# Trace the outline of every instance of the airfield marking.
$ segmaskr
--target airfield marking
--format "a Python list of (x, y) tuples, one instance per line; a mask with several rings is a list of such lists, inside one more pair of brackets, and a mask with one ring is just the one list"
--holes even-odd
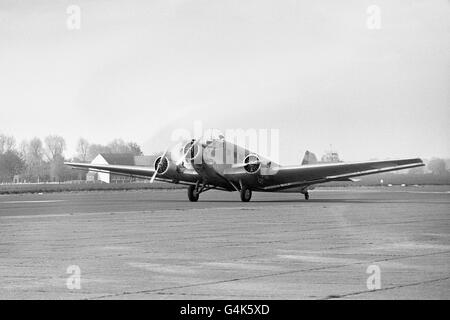
[[(418, 191), (398, 190), (384, 190), (386, 191), (374, 190), (367, 189), (365, 190), (358, 190), (358, 192), (365, 193), (376, 193), (380, 192), (397, 193), (408, 193), (417, 194), (415, 193), (422, 194), (450, 194), (450, 190), (448, 191), (422, 191), (416, 190)], [(339, 192), (346, 193), (351, 193), (355, 191), (353, 190), (337, 189), (328, 189), (330, 190), (324, 189), (316, 189), (310, 193), (321, 192), (334, 192), (341, 193)]]
[[(52, 214), (41, 214), (19, 215), (10, 215), (0, 216), (0, 219), (6, 219), (11, 218), (15, 219), (26, 218), (24, 219), (33, 218), (40, 218), (63, 217), (85, 216), (126, 214), (156, 214), (165, 213), (173, 211), (175, 212), (181, 210), (186, 212), (193, 211), (204, 211), (227, 210), (231, 211), (235, 210), (256, 211), (262, 209), (274, 209), (279, 208), (279, 205), (268, 205), (264, 206), (258, 205), (260, 206), (254, 206), (248, 207), (244, 206), (220, 207), (220, 206), (213, 208), (208, 207), (206, 208), (196, 208), (196, 207), (180, 209), (179, 208), (167, 209), (140, 210), (124, 211), (111, 211), (89, 212), (58, 213)], [(43, 200), (41, 201), (12, 201), (0, 202), (0, 203), (10, 203), (43, 202), (47, 201), (49, 202), (53, 202), (67, 201), (65, 200)], [(397, 202), (394, 200), (374, 200), (373, 202), (393, 203)], [(286, 208), (297, 208), (297, 206), (288, 202), (283, 206)], [(409, 221), (405, 223), (423, 222), (430, 221), (429, 219), (424, 221), (418, 220)], [(355, 199), (348, 201), (359, 202), (363, 202), (366, 200), (359, 200)], [(309, 203), (315, 203), (314, 199), (313, 201), (309, 201)], [(252, 203), (257, 204), (257, 200)], [(355, 225), (352, 227), (359, 226), (360, 225)], [(395, 221), (393, 224), (397, 224)]]
[(0, 204), (2, 203), (9, 204), (13, 204), (30, 203), (48, 203), (63, 202), (67, 200), (22, 200), (20, 201), (4, 201), (0, 202)]
[[(266, 208), (278, 208), (274, 205), (272, 206), (259, 206), (255, 207), (247, 208), (243, 206), (231, 207), (200, 208), (195, 207), (182, 209), (177, 208), (169, 209), (140, 210), (126, 211), (112, 211), (90, 212), (59, 213), (51, 214), (41, 214), (19, 215), (10, 215), (0, 216), (0, 219), (16, 218), (31, 218), (54, 217), (70, 217), (77, 216), (104, 215), (127, 214), (138, 214), (165, 213), (169, 211), (199, 211), (224, 210), (254, 210)], [(66, 201), (64, 200), (57, 200), (60, 201)], [(0, 202), (0, 204), (3, 203), (5, 202)]]

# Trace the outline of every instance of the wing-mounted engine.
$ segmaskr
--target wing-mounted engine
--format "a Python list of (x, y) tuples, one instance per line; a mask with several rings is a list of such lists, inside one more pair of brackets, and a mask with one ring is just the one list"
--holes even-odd
[(177, 173), (177, 168), (176, 164), (170, 161), (168, 157), (164, 156), (164, 157), (160, 156), (158, 157), (157, 157), (154, 163), (154, 167), (157, 172), (158, 172), (158, 176), (164, 176), (170, 178), (176, 175)]
[[(249, 154), (245, 156), (242, 162), (234, 165), (232, 165), (231, 171), (226, 172), (231, 174), (234, 170), (238, 170), (242, 168), (244, 169), (243, 173), (252, 175), (254, 174), (267, 176), (265, 175), (273, 175), (277, 170), (277, 165), (274, 166), (273, 162), (267, 159), (261, 157), (255, 154)], [(234, 171), (234, 173), (239, 173), (236, 171)]]
[(243, 161), (245, 171), (251, 174), (254, 174), (259, 172), (261, 168), (261, 163), (260, 159), (257, 155), (253, 154), (250, 154), (245, 157)]

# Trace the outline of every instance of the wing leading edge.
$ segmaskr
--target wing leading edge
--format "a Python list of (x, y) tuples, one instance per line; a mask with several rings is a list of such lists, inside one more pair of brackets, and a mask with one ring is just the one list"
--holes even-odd
[(139, 176), (150, 177), (154, 174), (155, 170), (154, 168), (144, 167), (139, 166), (117, 165), (109, 165), (86, 163), (79, 163), (65, 162), (65, 164), (71, 166), (71, 167), (95, 171), (106, 172), (111, 172), (120, 174), (131, 175)]
[[(89, 163), (83, 163), (65, 162), (65, 164), (74, 168), (87, 170), (97, 172), (103, 172), (146, 179), (146, 178), (150, 179), (155, 172), (154, 168), (142, 166), (122, 165), (95, 164)], [(154, 180), (170, 183), (182, 184), (187, 185), (195, 185), (197, 173), (192, 170), (184, 170), (183, 174), (186, 179), (186, 181), (171, 177), (161, 176), (157, 176)]]
[(281, 182), (270, 186), (265, 187), (264, 190), (274, 190), (283, 189), (300, 186), (305, 186), (333, 181), (353, 181), (354, 177), (412, 168), (417, 167), (424, 166), (423, 161), (419, 158), (411, 158), (409, 159), (402, 159), (362, 162), (344, 163), (317, 164), (285, 167), (280, 167), (274, 177), (275, 180)]

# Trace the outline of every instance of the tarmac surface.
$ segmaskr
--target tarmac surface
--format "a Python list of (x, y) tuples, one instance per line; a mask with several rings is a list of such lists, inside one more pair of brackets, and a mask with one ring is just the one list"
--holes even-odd
[(310, 200), (306, 202), (300, 194), (254, 193), (251, 203), (241, 203), (237, 193), (211, 191), (201, 194), (199, 202), (189, 203), (185, 190), (89, 192), (10, 195), (0, 196), (0, 299), (394, 299), (450, 299), (450, 186), (434, 187), (321, 189), (312, 191)]

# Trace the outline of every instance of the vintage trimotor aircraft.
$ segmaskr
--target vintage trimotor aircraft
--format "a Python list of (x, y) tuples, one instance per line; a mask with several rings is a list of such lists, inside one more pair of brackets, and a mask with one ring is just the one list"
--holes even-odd
[(424, 165), (421, 159), (415, 158), (378, 161), (358, 162), (318, 163), (313, 154), (307, 152), (301, 165), (287, 166), (282, 166), (244, 148), (225, 140), (223, 136), (219, 138), (203, 141), (199, 139), (192, 139), (179, 149), (179, 153), (167, 150), (155, 160), (153, 167), (143, 166), (117, 165), (66, 162), (70, 167), (100, 172), (105, 172), (141, 178), (149, 178), (152, 183), (156, 180), (171, 183), (188, 185), (188, 199), (194, 202), (198, 200), (201, 193), (211, 189), (227, 191), (238, 191), (243, 202), (251, 201), (252, 191), (265, 192), (295, 192), (303, 194), (306, 200), (310, 199), (308, 191), (313, 189), (316, 184), (334, 181), (355, 181), (354, 177), (422, 166)]

